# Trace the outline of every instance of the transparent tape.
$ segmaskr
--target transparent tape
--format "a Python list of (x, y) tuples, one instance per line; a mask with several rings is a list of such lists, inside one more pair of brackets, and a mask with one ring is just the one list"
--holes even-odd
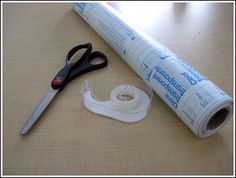
[(101, 84), (100, 80), (93, 81), (91, 80), (85, 80), (82, 84), (81, 88), (81, 92), (83, 99), (83, 103), (86, 108), (94, 113), (109, 117), (123, 122), (136, 122), (142, 119), (147, 115), (150, 108), (153, 94), (151, 88), (147, 85), (141, 80), (133, 77), (120, 77), (111, 80), (111, 81), (106, 80), (105, 86)]

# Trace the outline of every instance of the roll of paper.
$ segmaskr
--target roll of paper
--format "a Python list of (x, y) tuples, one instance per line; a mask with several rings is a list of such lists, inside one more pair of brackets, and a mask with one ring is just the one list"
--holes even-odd
[(222, 126), (228, 122), (232, 115), (233, 111), (233, 101), (231, 97), (200, 73), (183, 60), (183, 59), (166, 47), (155, 41), (151, 38), (134, 27), (128, 24), (124, 18), (114, 9), (106, 3), (77, 3), (73, 4), (74, 10), (112, 47), (128, 64), (165, 102), (198, 137), (207, 137), (217, 132)]

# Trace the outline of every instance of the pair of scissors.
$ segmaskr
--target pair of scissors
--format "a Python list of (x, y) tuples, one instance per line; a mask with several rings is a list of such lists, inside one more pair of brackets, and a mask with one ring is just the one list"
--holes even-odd
[[(98, 51), (96, 51), (92, 52), (92, 44), (90, 43), (86, 43), (88, 44), (84, 44), (76, 46), (69, 51), (66, 57), (66, 60), (65, 65), (57, 74), (51, 82), (51, 87), (48, 92), (42, 99), (36, 107), (22, 128), (20, 132), (21, 136), (22, 135), (26, 134), (33, 125), (39, 118), (40, 116), (58, 92), (62, 91), (67, 84), (74, 79), (88, 72), (99, 69), (103, 68), (108, 65), (106, 64), (108, 63), (107, 58), (104, 54)], [(86, 49), (82, 55), (77, 61), (73, 62), (72, 60), (72, 56), (81, 49)], [(99, 58), (99, 63), (94, 64), (91, 62), (97, 58)]]

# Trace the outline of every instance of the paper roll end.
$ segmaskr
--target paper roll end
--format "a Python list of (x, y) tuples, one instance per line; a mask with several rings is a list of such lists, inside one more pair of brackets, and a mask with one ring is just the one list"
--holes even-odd
[(211, 109), (209, 113), (213, 113), (210, 115), (206, 115), (202, 118), (206, 118), (208, 119), (203, 119), (198, 130), (197, 134), (200, 138), (204, 138), (212, 135), (219, 131), (230, 119), (233, 114), (233, 102), (231, 98), (230, 99), (222, 101), (223, 102), (218, 103), (218, 105), (217, 105)]
[(225, 107), (227, 108), (223, 108), (216, 112), (209, 120), (206, 127), (207, 130), (213, 130), (217, 128), (223, 123), (224, 123), (228, 116), (229, 116), (230, 112), (231, 112), (229, 107)]

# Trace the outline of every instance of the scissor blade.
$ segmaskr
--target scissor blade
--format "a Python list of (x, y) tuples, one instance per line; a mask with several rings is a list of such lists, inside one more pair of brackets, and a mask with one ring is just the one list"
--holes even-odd
[(48, 105), (57, 93), (60, 90), (55, 90), (52, 88), (50, 88), (50, 90), (48, 92), (42, 99), (32, 113), (22, 128), (20, 132), (20, 134), (24, 134), (28, 132), (28, 131), (32, 126), (38, 119)]

